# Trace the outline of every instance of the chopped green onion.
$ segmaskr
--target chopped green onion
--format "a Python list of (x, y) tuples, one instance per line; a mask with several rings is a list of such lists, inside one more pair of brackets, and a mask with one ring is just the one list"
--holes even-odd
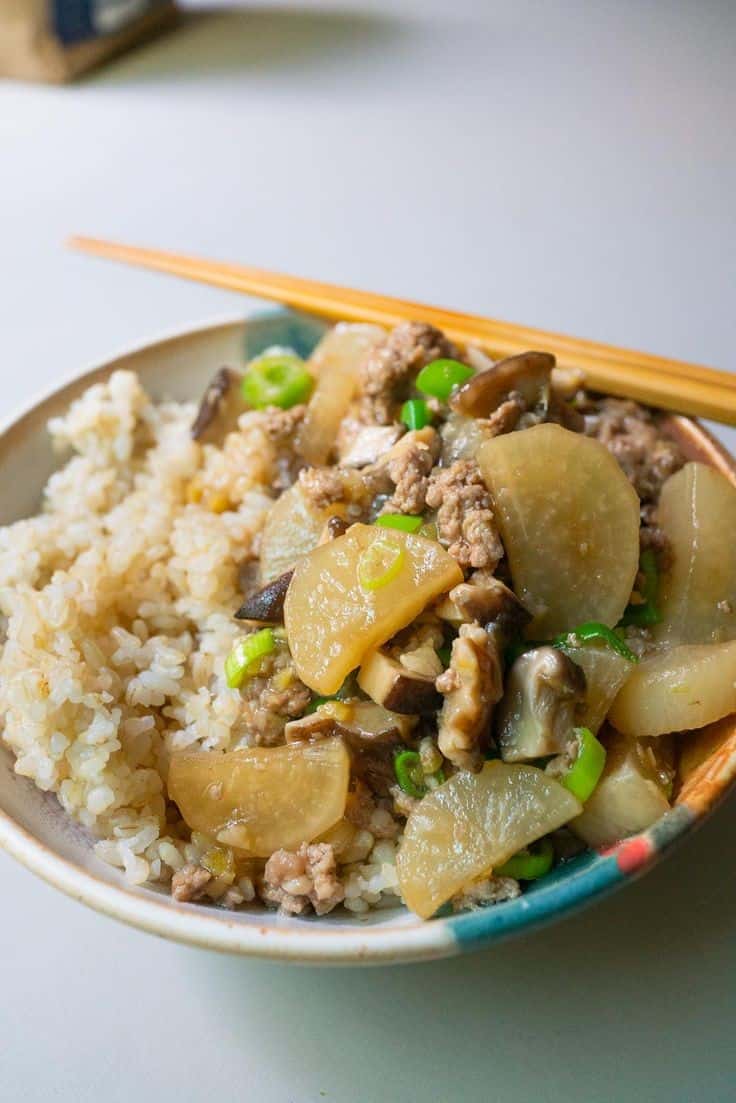
[(576, 628), (572, 632), (559, 635), (552, 641), (552, 645), (563, 649), (567, 646), (575, 646), (576, 642), (584, 643), (601, 640), (628, 661), (634, 663), (638, 661), (635, 655), (617, 633), (601, 622), (588, 622)]
[(406, 750), (398, 753), (394, 760), (394, 770), (397, 781), (402, 790), (415, 799), (421, 799), (426, 793), (426, 787), (420, 755), (416, 751)]
[(401, 571), (405, 557), (404, 549), (398, 541), (386, 537), (376, 538), (361, 554), (358, 561), (358, 579), (361, 587), (367, 591), (373, 591), (382, 588), (394, 580)]
[(433, 782), (432, 789), (445, 782), (445, 774), (441, 767), (427, 779), (422, 766), (421, 757), (417, 751), (405, 750), (396, 754), (394, 761), (394, 770), (397, 781), (402, 790), (415, 799), (422, 799), (430, 787), (427, 783), (428, 780)]
[(225, 674), (228, 687), (235, 689), (241, 686), (246, 677), (256, 672), (260, 664), (261, 659), (275, 650), (276, 644), (272, 628), (264, 628), (237, 641), (225, 660)]
[(503, 876), (526, 881), (535, 880), (543, 876), (551, 869), (554, 858), (554, 849), (550, 839), (544, 838), (537, 843), (516, 853), (501, 866), (493, 870), (494, 876)]
[(325, 705), (337, 702), (341, 702), (355, 698), (359, 695), (356, 679), (355, 672), (351, 672), (346, 677), (342, 684), (335, 694), (331, 696), (315, 696), (305, 710), (305, 715), (311, 714), (321, 707)]
[(326, 704), (334, 698), (318, 696), (313, 698), (305, 710), (305, 715), (310, 715), (317, 711), (317, 709)]
[(380, 516), (375, 520), (374, 524), (383, 527), (391, 528), (410, 533), (415, 533), (423, 526), (423, 520), (422, 516), (397, 514), (385, 514)]
[(436, 649), (437, 654), (446, 669), (450, 664), (452, 647), (448, 645)]
[(650, 547), (642, 552), (640, 562), (640, 571), (643, 576), (643, 584), (640, 591), (643, 599), (642, 603), (628, 605), (623, 615), (621, 622), (622, 626), (630, 626), (647, 627), (661, 622), (662, 616), (658, 605), (659, 583), (659, 576), (656, 555)]
[(597, 786), (603, 772), (606, 760), (606, 750), (588, 728), (582, 727), (573, 730), (577, 743), (577, 753), (574, 761), (566, 773), (557, 779), (566, 788), (582, 803), (588, 800)]
[(419, 373), (416, 380), (416, 387), (421, 392), (446, 402), (455, 387), (460, 385), (474, 374), (473, 370), (466, 365), (452, 359), (438, 359), (427, 364)]
[(426, 402), (421, 399), (410, 399), (403, 404), (400, 413), (400, 421), (405, 424), (409, 430), (419, 430), (427, 426), (430, 422), (431, 418)]
[(242, 384), (242, 393), (247, 403), (257, 410), (271, 405), (286, 409), (306, 400), (310, 394), (314, 381), (303, 360), (288, 350), (275, 348), (266, 352), (249, 363)]

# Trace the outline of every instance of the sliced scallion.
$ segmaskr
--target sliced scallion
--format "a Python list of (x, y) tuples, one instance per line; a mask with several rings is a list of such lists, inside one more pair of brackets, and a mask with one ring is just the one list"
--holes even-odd
[(423, 526), (423, 520), (422, 516), (399, 514), (383, 514), (377, 518), (374, 524), (381, 527), (391, 528), (410, 533), (415, 533)]
[(420, 391), (445, 403), (454, 389), (465, 382), (474, 374), (473, 369), (454, 359), (438, 359), (427, 364), (419, 373), (416, 380), (416, 387)]
[(554, 849), (549, 839), (543, 839), (538, 842), (517, 852), (501, 866), (493, 870), (494, 876), (503, 876), (525, 881), (535, 880), (545, 875), (552, 866), (554, 858)]
[(275, 650), (276, 644), (272, 628), (264, 628), (237, 641), (225, 660), (225, 674), (227, 683), (230, 688), (238, 689), (246, 678), (256, 672), (260, 665), (261, 659)]
[(358, 580), (361, 587), (368, 592), (383, 588), (395, 579), (401, 571), (405, 558), (404, 548), (397, 540), (389, 538), (388, 535), (379, 537), (363, 550), (358, 560)]

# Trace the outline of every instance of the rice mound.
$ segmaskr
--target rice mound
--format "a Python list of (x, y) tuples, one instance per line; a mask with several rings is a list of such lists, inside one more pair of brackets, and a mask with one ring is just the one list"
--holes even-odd
[[(167, 804), (165, 783), (170, 755), (181, 748), (231, 750), (251, 741), (243, 725), (240, 692), (226, 687), (223, 662), (240, 629), (231, 616), (239, 600), (238, 568), (257, 554), (259, 533), (273, 500), (274, 450), (253, 415), (245, 414), (222, 448), (195, 443), (189, 432), (196, 408), (190, 403), (153, 403), (132, 372), (115, 372), (106, 383), (94, 385), (62, 416), (48, 425), (55, 446), (70, 455), (46, 485), (40, 514), (0, 529), (0, 611), (5, 638), (0, 655), (0, 721), (3, 739), (16, 756), (15, 771), (56, 795), (66, 812), (99, 837), (95, 850), (101, 859), (123, 869), (132, 883), (169, 882), (173, 872), (200, 857), (201, 843), (191, 840)], [(347, 906), (358, 913), (380, 901), (383, 891), (397, 891), (392, 844), (382, 841), (364, 864), (351, 870)], [(220, 513), (190, 493), (194, 478), (227, 497), (228, 507)], [(241, 877), (240, 900), (253, 900), (253, 885)]]

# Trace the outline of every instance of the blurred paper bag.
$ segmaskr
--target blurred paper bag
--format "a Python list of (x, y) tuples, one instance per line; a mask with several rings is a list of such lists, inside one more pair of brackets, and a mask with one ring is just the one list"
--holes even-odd
[(0, 0), (0, 76), (59, 82), (68, 80), (113, 55), (152, 35), (173, 20), (175, 13), (173, 0)]

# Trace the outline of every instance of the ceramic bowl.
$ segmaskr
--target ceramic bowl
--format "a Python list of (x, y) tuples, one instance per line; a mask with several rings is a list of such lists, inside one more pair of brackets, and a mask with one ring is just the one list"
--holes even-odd
[[(387, 909), (362, 918), (334, 915), (322, 919), (288, 918), (258, 910), (231, 913), (215, 907), (176, 903), (164, 891), (128, 886), (120, 874), (94, 858), (91, 836), (65, 816), (55, 799), (14, 774), (11, 754), (0, 750), (0, 845), (28, 868), (65, 893), (110, 916), (164, 937), (208, 948), (275, 959), (328, 963), (394, 962), (436, 958), (487, 945), (503, 937), (558, 918), (600, 897), (657, 862), (674, 842), (693, 829), (729, 788), (736, 773), (736, 722), (731, 717), (689, 736), (682, 759), (681, 782), (674, 808), (651, 829), (604, 852), (588, 852), (551, 872), (516, 900), (472, 913), (422, 922), (402, 908)], [(325, 327), (319, 322), (279, 310), (247, 322), (240, 320), (207, 326), (149, 344), (90, 371), (41, 399), (5, 426), (0, 435), (0, 525), (33, 514), (38, 508), (41, 488), (57, 464), (44, 429), (49, 418), (61, 413), (86, 387), (120, 368), (136, 370), (153, 397), (187, 399), (200, 395), (214, 370), (226, 362), (235, 366), (270, 344), (290, 345), (307, 354)], [(668, 425), (689, 456), (711, 463), (736, 483), (736, 463), (704, 429), (689, 419), (673, 417)]]

